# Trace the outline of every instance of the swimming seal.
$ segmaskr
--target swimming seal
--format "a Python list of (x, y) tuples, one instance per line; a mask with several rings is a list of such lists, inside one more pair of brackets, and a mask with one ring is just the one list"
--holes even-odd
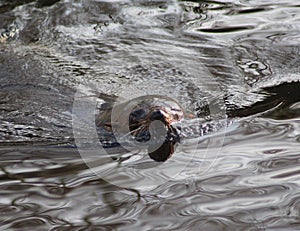
[[(96, 119), (96, 126), (104, 128), (107, 131), (120, 134), (125, 134), (130, 133), (136, 141), (142, 143), (151, 140), (151, 141), (148, 147), (148, 153), (151, 158), (156, 161), (165, 161), (175, 152), (175, 144), (180, 141), (179, 135), (177, 129), (172, 125), (181, 120), (184, 116), (183, 110), (176, 101), (167, 97), (150, 95), (133, 99), (123, 103), (116, 104), (112, 107), (103, 111)], [(155, 121), (159, 121), (161, 123), (152, 123)], [(160, 142), (159, 146), (156, 145)]]

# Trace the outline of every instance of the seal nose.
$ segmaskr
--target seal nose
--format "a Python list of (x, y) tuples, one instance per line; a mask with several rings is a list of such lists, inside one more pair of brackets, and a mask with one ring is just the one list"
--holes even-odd
[(163, 121), (165, 116), (164, 115), (161, 111), (162, 110), (155, 110), (151, 113), (150, 117), (151, 121), (158, 120), (159, 120)]

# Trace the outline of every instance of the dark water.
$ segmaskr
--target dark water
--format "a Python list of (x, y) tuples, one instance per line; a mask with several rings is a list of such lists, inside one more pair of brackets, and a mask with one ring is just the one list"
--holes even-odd
[[(287, 0), (275, 1), (178, 1), (105, 1), (91, 0), (63, 1), (1, 0), (0, 5), (0, 26), (3, 37), (0, 44), (0, 216), (1, 230), (300, 230), (299, 207), (300, 172), (299, 168), (300, 140), (300, 5), (297, 1)], [(175, 99), (188, 113), (200, 116), (201, 120), (193, 119), (182, 122), (184, 141), (178, 147), (173, 157), (163, 164), (157, 164), (148, 157), (143, 148), (132, 148), (128, 153), (118, 146), (103, 150), (92, 134), (94, 114), (88, 112), (101, 113), (101, 108), (117, 99), (128, 99), (149, 94), (161, 95)], [(115, 161), (108, 155), (128, 156), (121, 161)], [(217, 128), (211, 133), (200, 132), (209, 127)], [(18, 33), (9, 33), (11, 24), (18, 29)], [(79, 123), (79, 130), (74, 129)]]

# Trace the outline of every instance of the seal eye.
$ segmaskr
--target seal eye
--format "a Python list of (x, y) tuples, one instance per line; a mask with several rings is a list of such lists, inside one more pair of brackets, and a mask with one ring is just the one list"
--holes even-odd
[(160, 120), (163, 121), (165, 116), (164, 115), (161, 111), (162, 110), (156, 110), (152, 112), (150, 116), (150, 120), (152, 121), (156, 120)]

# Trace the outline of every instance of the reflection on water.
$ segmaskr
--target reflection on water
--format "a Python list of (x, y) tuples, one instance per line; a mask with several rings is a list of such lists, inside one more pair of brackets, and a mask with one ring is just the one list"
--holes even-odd
[[(3, 230), (122, 230), (147, 228), (153, 230), (297, 230), (299, 226), (299, 176), (298, 161), (300, 136), (299, 53), (300, 6), (293, 0), (271, 1), (167, 1), (110, 1), (82, 0), (74, 1), (42, 0), (14, 1), (1, 0), (0, 5), (0, 172), (0, 222)], [(130, 153), (118, 146), (112, 146), (106, 150), (115, 160), (99, 157), (96, 162), (91, 158), (85, 163), (74, 139), (72, 119), (79, 115), (72, 114), (76, 90), (88, 102), (97, 102), (97, 113), (101, 113), (116, 100), (117, 96), (132, 98), (138, 93), (163, 95), (176, 100), (189, 115), (198, 116), (200, 120), (188, 120), (181, 124), (183, 140), (167, 165), (154, 165), (143, 149), (132, 149)], [(128, 187), (115, 186), (95, 174), (98, 170), (112, 172), (125, 165), (135, 170), (119, 179)], [(152, 168), (158, 171), (150, 175), (138, 176), (139, 169)], [(94, 141), (83, 135), (82, 149), (90, 148)], [(225, 126), (216, 127), (224, 117), (225, 109), (228, 119)], [(129, 187), (132, 182), (144, 186), (139, 189)], [(153, 184), (160, 178), (170, 180), (158, 185)], [(85, 118), (83, 129), (90, 126), (89, 118)], [(164, 175), (163, 169), (179, 176)], [(204, 132), (209, 128), (217, 133)], [(117, 159), (121, 155), (127, 158)]]

